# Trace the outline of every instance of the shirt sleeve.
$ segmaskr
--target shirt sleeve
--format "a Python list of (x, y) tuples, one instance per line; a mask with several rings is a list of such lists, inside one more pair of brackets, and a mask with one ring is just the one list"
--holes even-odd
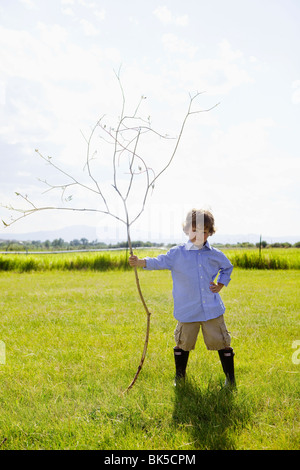
[(160, 270), (167, 269), (171, 270), (173, 266), (176, 248), (172, 249), (165, 254), (162, 254), (154, 258), (146, 257), (145, 256), (146, 263), (146, 267), (143, 269), (148, 270)]
[(217, 281), (219, 283), (221, 283), (225, 285), (226, 286), (228, 285), (231, 279), (231, 277), (230, 277), (233, 270), (233, 265), (225, 255), (223, 255), (220, 269), (219, 270), (219, 275)]

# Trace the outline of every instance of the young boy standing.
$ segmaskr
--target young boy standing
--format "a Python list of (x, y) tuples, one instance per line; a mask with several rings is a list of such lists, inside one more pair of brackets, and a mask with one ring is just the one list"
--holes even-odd
[[(233, 267), (227, 257), (220, 251), (210, 246), (207, 238), (215, 233), (214, 218), (210, 211), (193, 209), (187, 215), (183, 228), (189, 239), (187, 243), (175, 247), (166, 253), (153, 258), (140, 259), (136, 256), (131, 256), (128, 261), (131, 266), (142, 267), (147, 270), (166, 269), (171, 270), (173, 282), (174, 316), (178, 322), (174, 334), (176, 345), (174, 349), (174, 354), (176, 373), (176, 385), (180, 379), (184, 379), (190, 350), (194, 350), (200, 328), (201, 327), (205, 344), (208, 350), (214, 350), (218, 351), (224, 373), (226, 377), (226, 385), (235, 386), (234, 365), (234, 353), (231, 347), (231, 338), (227, 330), (223, 315), (226, 310), (219, 294), (223, 287), (228, 285)], [(218, 274), (218, 280), (214, 282)]]

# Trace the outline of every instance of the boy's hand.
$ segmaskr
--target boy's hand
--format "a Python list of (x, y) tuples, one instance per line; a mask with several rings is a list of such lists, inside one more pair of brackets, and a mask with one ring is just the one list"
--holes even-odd
[(211, 292), (216, 293), (217, 293), (223, 288), (224, 284), (220, 283), (216, 284), (214, 282), (210, 282), (210, 288)]
[(129, 257), (129, 263), (131, 267), (146, 267), (146, 261), (144, 259), (140, 259), (135, 255), (133, 255)]

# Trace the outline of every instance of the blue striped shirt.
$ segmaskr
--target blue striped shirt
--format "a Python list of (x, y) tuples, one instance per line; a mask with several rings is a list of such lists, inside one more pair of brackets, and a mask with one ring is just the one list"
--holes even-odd
[(177, 246), (169, 250), (168, 253), (159, 255), (155, 258), (146, 257), (146, 270), (156, 270), (167, 269), (171, 271), (173, 282), (174, 318), (182, 322), (187, 322), (206, 321), (221, 316), (226, 310), (219, 293), (212, 293), (209, 288), (212, 281), (218, 276), (217, 281), (227, 286), (230, 281), (230, 276), (233, 269), (233, 266), (225, 255), (219, 250), (210, 246), (208, 240), (203, 247), (199, 249), (189, 241), (185, 244)]

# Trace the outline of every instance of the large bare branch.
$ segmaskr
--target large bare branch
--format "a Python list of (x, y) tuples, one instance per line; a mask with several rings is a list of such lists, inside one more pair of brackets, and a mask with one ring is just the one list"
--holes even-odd
[[(52, 158), (43, 156), (40, 151), (36, 150), (37, 154), (60, 174), (67, 178), (67, 182), (63, 184), (51, 184), (45, 180), (43, 182), (48, 188), (45, 192), (56, 190), (62, 191), (62, 201), (66, 190), (77, 187), (95, 195), (101, 201), (103, 208), (91, 208), (56, 206), (44, 206), (40, 207), (33, 203), (29, 197), (16, 193), (26, 204), (26, 208), (15, 208), (11, 206), (3, 206), (12, 211), (19, 214), (8, 223), (3, 221), (6, 227), (11, 225), (21, 219), (41, 211), (51, 210), (66, 211), (91, 212), (106, 214), (126, 225), (128, 246), (132, 256), (133, 252), (130, 231), (131, 227), (141, 215), (145, 209), (150, 190), (154, 188), (157, 179), (166, 171), (173, 161), (181, 141), (188, 118), (192, 115), (210, 111), (217, 106), (217, 104), (208, 109), (202, 110), (194, 110), (193, 105), (200, 93), (190, 96), (187, 112), (183, 118), (177, 138), (171, 137), (156, 130), (151, 127), (150, 118), (146, 119), (138, 116), (143, 101), (146, 97), (141, 97), (132, 114), (126, 112), (126, 99), (119, 71), (116, 75), (121, 93), (121, 111), (115, 128), (104, 123), (104, 114), (93, 127), (88, 138), (84, 137), (87, 147), (85, 165), (91, 185), (86, 184), (79, 180), (55, 163)], [(104, 192), (100, 182), (95, 176), (92, 166), (96, 152), (92, 153), (92, 145), (97, 136), (102, 144), (109, 146), (112, 175), (112, 181), (111, 185), (115, 191), (117, 198), (121, 200), (124, 213), (123, 217), (113, 213), (110, 209), (111, 204)], [(174, 139), (174, 146), (164, 166), (155, 172), (142, 155), (143, 151), (142, 141), (145, 135), (160, 139)], [(149, 339), (151, 313), (144, 298), (139, 280), (137, 268), (134, 268), (136, 286), (147, 317), (146, 328), (146, 333), (142, 355), (137, 371), (132, 381), (125, 391), (130, 390), (135, 383), (142, 369), (146, 355)], [(133, 193), (134, 181), (143, 175), (144, 179), (142, 194), (136, 195), (136, 199), (141, 203), (136, 215), (131, 216), (129, 212), (129, 196)], [(119, 169), (126, 156), (127, 170), (121, 175), (127, 177), (125, 190), (121, 190), (121, 179), (119, 179)], [(96, 130), (100, 130), (100, 135), (96, 135)], [(65, 200), (70, 203), (71, 196)]]
[(126, 220), (125, 220), (114, 214), (108, 211), (90, 208), (67, 207), (53, 206), (37, 206), (29, 199), (27, 195), (24, 196), (20, 193), (14, 193), (20, 197), (27, 202), (30, 207), (28, 208), (18, 208), (6, 205), (1, 205), (2, 207), (15, 212), (20, 213), (23, 215), (17, 216), (8, 223), (2, 219), (2, 222), (5, 227), (9, 227), (18, 221), (24, 218), (34, 214), (38, 212), (45, 211), (54, 210), (59, 211), (88, 212), (99, 213), (111, 216), (120, 222), (126, 224)]

